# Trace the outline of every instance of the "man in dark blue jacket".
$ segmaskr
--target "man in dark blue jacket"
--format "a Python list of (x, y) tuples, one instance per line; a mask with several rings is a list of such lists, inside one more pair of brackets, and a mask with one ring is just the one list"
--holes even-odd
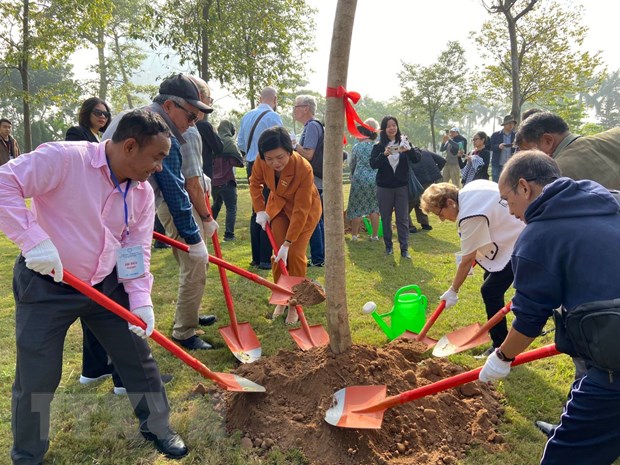
[(492, 169), (492, 181), (497, 182), (505, 164), (514, 153), (516, 149), (514, 145), (516, 120), (512, 115), (506, 115), (501, 124), (503, 126), (502, 130), (497, 131), (492, 134), (490, 142), (492, 153), (491, 165)]
[[(620, 358), (617, 341), (620, 328), (620, 287), (620, 206), (613, 196), (601, 185), (589, 180), (577, 181), (561, 177), (557, 163), (541, 151), (525, 151), (514, 156), (505, 166), (499, 181), (500, 197), (507, 202), (511, 214), (527, 223), (515, 246), (512, 259), (516, 292), (512, 302), (512, 309), (516, 317), (506, 341), (488, 359), (480, 375), (480, 381), (491, 381), (508, 376), (511, 361), (539, 335), (549, 317), (556, 318), (556, 343), (558, 350), (583, 358), (589, 368), (586, 375), (574, 382), (559, 425), (552, 433), (544, 451), (541, 464), (611, 464), (620, 454)], [(580, 334), (572, 332), (572, 320), (578, 320), (583, 313), (588, 316), (580, 321), (599, 321), (612, 315), (588, 338), (588, 328), (579, 322)], [(594, 310), (594, 303), (605, 311)]]

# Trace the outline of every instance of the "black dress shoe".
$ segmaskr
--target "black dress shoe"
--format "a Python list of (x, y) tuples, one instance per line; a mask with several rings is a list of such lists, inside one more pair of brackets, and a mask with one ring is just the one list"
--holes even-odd
[(409, 233), (417, 233), (417, 228), (415, 226), (411, 226), (410, 228), (409, 226)]
[(200, 326), (210, 326), (214, 324), (217, 320), (217, 317), (214, 315), (200, 315), (198, 321)]
[(267, 262), (260, 262), (258, 266), (259, 269), (267, 270), (271, 270), (272, 268), (271, 263)]
[(152, 433), (141, 431), (141, 433), (146, 440), (153, 442), (153, 443), (158, 451), (167, 457), (173, 459), (179, 459), (187, 455), (188, 449), (179, 434), (171, 430), (169, 430), (164, 437), (160, 439)]
[(422, 230), (429, 231), (433, 229), (431, 225), (427, 224), (423, 225), (421, 225)]
[(173, 337), (172, 340), (179, 345), (189, 350), (205, 350), (212, 349), (212, 346), (198, 337), (198, 336), (194, 335), (187, 339), (180, 340)]
[(547, 436), (549, 437), (551, 436), (558, 425), (556, 425), (546, 422), (538, 420), (535, 423), (536, 427)]

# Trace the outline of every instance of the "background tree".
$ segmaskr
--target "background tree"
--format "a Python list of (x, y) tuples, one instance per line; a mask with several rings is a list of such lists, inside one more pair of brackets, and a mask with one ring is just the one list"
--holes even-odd
[[(602, 128), (607, 129), (620, 126), (620, 69), (610, 73), (603, 73), (603, 75), (594, 79), (588, 83), (588, 90), (582, 93), (580, 97), (585, 104), (593, 108)], [(596, 86), (597, 82), (600, 82), (600, 86)]]
[(104, 16), (106, 10), (101, 8), (103, 0), (90, 0), (82, 2), (76, 2), (72, 0), (42, 0), (36, 3), (29, 0), (3, 0), (0, 4), (0, 17), (4, 18), (0, 31), (0, 69), (7, 73), (15, 69), (19, 74), (21, 82), (19, 93), (14, 95), (20, 97), (22, 102), (23, 130), (22, 149), (29, 152), (32, 148), (31, 121), (31, 101), (33, 97), (30, 87), (30, 70), (42, 70), (65, 62), (78, 45), (78, 38), (81, 32), (91, 27), (96, 18)]
[(494, 19), (485, 22), (480, 30), (472, 34), (480, 54), (488, 63), (479, 83), (489, 97), (502, 101), (508, 99), (512, 101), (511, 114), (519, 121), (523, 103), (530, 101), (543, 106), (584, 90), (588, 81), (593, 78), (595, 70), (601, 63), (599, 53), (593, 54), (580, 50), (588, 29), (581, 22), (584, 7), (573, 4), (561, 4), (553, 0), (542, 2), (535, 0), (495, 0), (491, 2), (482, 1), (483, 5), (492, 16), (503, 15), (506, 21), (502, 23)]
[(449, 41), (445, 51), (441, 52), (436, 62), (426, 67), (403, 62), (403, 69), (400, 74), (401, 89), (401, 96), (403, 104), (415, 111), (421, 111), (425, 116), (430, 127), (431, 146), (436, 150), (436, 124), (440, 115), (445, 115), (453, 121), (458, 120), (465, 112), (465, 108), (471, 97), (472, 84), (468, 78), (468, 72), (464, 57), (464, 50), (458, 41)]
[[(236, 96), (248, 98), (251, 108), (256, 107), (256, 97), (266, 85), (274, 86), (280, 91), (297, 88), (305, 82), (307, 56), (313, 50), (314, 10), (303, 0), (167, 0), (161, 8), (153, 9), (153, 44), (163, 45), (178, 55), (181, 64), (197, 70), (204, 80), (216, 79)], [(165, 56), (169, 56), (171, 52), (164, 52)]]

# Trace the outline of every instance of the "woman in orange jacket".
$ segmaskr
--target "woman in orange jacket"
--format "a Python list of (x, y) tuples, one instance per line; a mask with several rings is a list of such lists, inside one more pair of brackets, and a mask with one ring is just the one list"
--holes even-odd
[[(270, 223), (279, 252), (272, 263), (272, 270), (276, 283), (281, 273), (277, 263), (282, 259), (291, 276), (305, 277), (307, 264), (306, 249), (312, 234), (322, 214), (322, 209), (319, 194), (313, 182), (313, 171), (308, 161), (293, 150), (291, 139), (285, 128), (275, 126), (264, 131), (258, 141), (259, 158), (255, 162), (250, 179), (250, 191), (253, 207), (256, 212), (256, 221), (263, 229)], [(286, 324), (295, 324), (298, 319), (296, 312), (292, 311), (287, 314)], [(276, 318), (284, 313), (285, 306), (277, 305), (272, 318)], [(270, 194), (266, 203), (262, 194), (264, 184), (270, 189)]]

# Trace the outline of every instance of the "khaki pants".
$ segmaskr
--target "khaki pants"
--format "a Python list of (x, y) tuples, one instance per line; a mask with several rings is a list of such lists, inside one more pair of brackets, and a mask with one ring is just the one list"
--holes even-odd
[(446, 164), (442, 171), (443, 178), (443, 182), (452, 182), (456, 187), (461, 188), (461, 174), (460, 169), (458, 164)]
[[(198, 321), (202, 298), (205, 291), (207, 266), (196, 262), (190, 258), (188, 253), (177, 249), (173, 247), (172, 252), (179, 266), (179, 288), (172, 336), (177, 339), (183, 340), (194, 336), (198, 325)], [(157, 214), (166, 231), (167, 236), (184, 243), (175, 226), (171, 215), (166, 204), (162, 203), (157, 210)], [(204, 238), (203, 224), (197, 211), (193, 208), (193, 216), (200, 229), (201, 236)]]

